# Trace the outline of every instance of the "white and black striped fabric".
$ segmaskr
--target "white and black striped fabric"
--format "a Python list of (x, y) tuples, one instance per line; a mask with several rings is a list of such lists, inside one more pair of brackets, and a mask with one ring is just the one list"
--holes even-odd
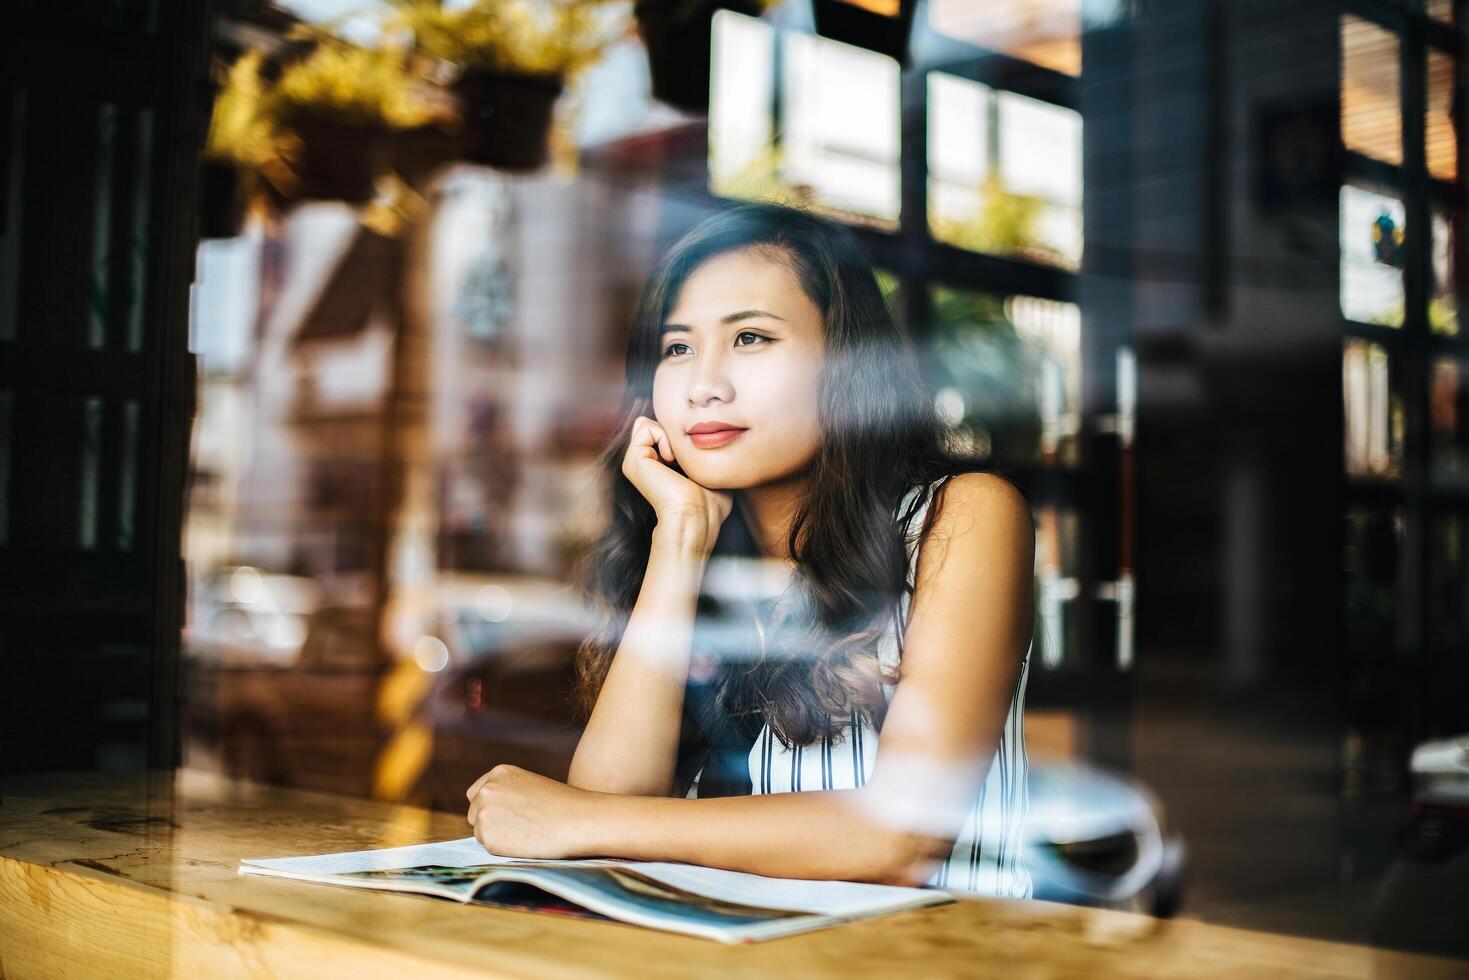
[[(1012, 697), (1001, 741), (963, 829), (945, 862), (926, 883), (931, 886), (1008, 897), (1031, 897), (1033, 885), (1020, 857), (1028, 808), (1027, 761), (1023, 733), (1023, 706), (1030, 656), (1028, 649)], [(786, 748), (766, 724), (749, 747), (748, 764), (752, 794), (855, 788), (865, 785), (875, 762), (879, 737), (870, 724), (853, 714), (839, 726), (836, 739), (826, 738), (819, 744)], [(894, 519), (900, 519), (918, 502), (907, 527), (910, 584), (915, 577), (918, 539), (929, 503), (941, 480), (911, 489), (900, 504)], [(885, 634), (878, 650), (885, 666), (894, 667), (901, 655), (902, 633), (908, 621), (909, 595), (903, 594), (893, 630)], [(687, 795), (698, 796), (697, 778)], [(895, 687), (887, 685), (885, 692), (890, 699)], [(921, 502), (916, 499), (919, 490), (924, 491)]]

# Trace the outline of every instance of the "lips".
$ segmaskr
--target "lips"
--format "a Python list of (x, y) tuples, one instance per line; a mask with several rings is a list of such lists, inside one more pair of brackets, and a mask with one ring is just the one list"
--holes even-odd
[(742, 428), (720, 420), (710, 420), (697, 423), (687, 430), (690, 435), (696, 434), (711, 433), (728, 430), (738, 430), (742, 432)]
[(746, 430), (741, 428), (718, 422), (703, 422), (691, 427), (688, 431), (691, 442), (698, 448), (713, 448), (724, 445), (735, 440)]

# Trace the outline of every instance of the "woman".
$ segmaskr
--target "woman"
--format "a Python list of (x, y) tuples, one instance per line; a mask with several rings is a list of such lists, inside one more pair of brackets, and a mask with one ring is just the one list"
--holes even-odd
[[(600, 463), (611, 485), (613, 516), (585, 566), (586, 591), (607, 612), (605, 626), (578, 651), (579, 692), (587, 721), (565, 784), (504, 764), (470, 786), (468, 819), (486, 850), (499, 855), (555, 858), (605, 856), (692, 863), (776, 876), (923, 885), (1028, 897), (1032, 883), (1018, 860), (1026, 802), (1022, 707), (1032, 631), (1034, 530), (1027, 502), (1006, 479), (949, 453), (910, 344), (896, 323), (859, 243), (849, 229), (813, 214), (772, 204), (740, 204), (712, 215), (675, 244), (649, 278), (629, 341), (621, 428)], [(777, 568), (775, 601), (715, 600), (706, 571)], [(751, 627), (732, 642), (714, 626), (742, 620)]]

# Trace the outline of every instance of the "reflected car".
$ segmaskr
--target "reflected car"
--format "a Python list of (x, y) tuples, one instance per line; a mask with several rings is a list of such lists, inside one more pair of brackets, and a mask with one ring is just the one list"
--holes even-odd
[(1173, 916), (1181, 903), (1187, 853), (1181, 833), (1167, 830), (1162, 807), (1152, 792), (1138, 782), (1116, 776), (1095, 765), (1072, 759), (1044, 759), (1031, 757), (1028, 784), (1030, 802), (1023, 860), (1033, 879), (1033, 898), (1071, 904), (1127, 910), (1163, 917)]
[[(231, 594), (202, 589), (194, 605), (194, 619), (184, 645), (185, 690), (184, 764), (258, 782), (363, 796), (369, 794), (374, 761), (384, 740), (374, 709), (385, 667), (375, 657), (373, 610), (358, 606), (281, 607), (280, 603), (258, 599), (244, 603)], [(289, 591), (279, 580), (286, 576), (264, 576), (268, 590)]]
[[(1376, 890), (1371, 904), (1369, 934), (1373, 945), (1469, 960), (1469, 933), (1464, 928), (1464, 909), (1469, 906), (1469, 733), (1452, 738), (1425, 742), (1415, 748), (1409, 761), (1413, 788), (1407, 817), (1399, 836), (1396, 856)], [(1391, 965), (1384, 963), (1380, 972), (1389, 976)]]

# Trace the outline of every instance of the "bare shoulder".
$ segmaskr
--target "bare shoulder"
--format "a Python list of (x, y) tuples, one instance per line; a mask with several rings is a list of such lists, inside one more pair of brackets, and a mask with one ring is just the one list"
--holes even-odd
[(997, 474), (984, 472), (965, 472), (950, 477), (933, 502), (937, 512), (934, 517), (934, 530), (942, 528), (945, 536), (962, 533), (974, 525), (984, 525), (990, 534), (1021, 533), (1028, 535), (1033, 532), (1033, 519), (1029, 503), (1023, 494), (1012, 482)]
[(939, 578), (961, 588), (978, 585), (978, 577), (1005, 577), (1027, 577), (1034, 559), (1034, 522), (1028, 500), (1012, 482), (994, 473), (969, 472), (953, 475), (939, 491), (931, 505), (934, 510), (931, 526), (919, 546), (916, 577), (921, 590), (925, 583)]

